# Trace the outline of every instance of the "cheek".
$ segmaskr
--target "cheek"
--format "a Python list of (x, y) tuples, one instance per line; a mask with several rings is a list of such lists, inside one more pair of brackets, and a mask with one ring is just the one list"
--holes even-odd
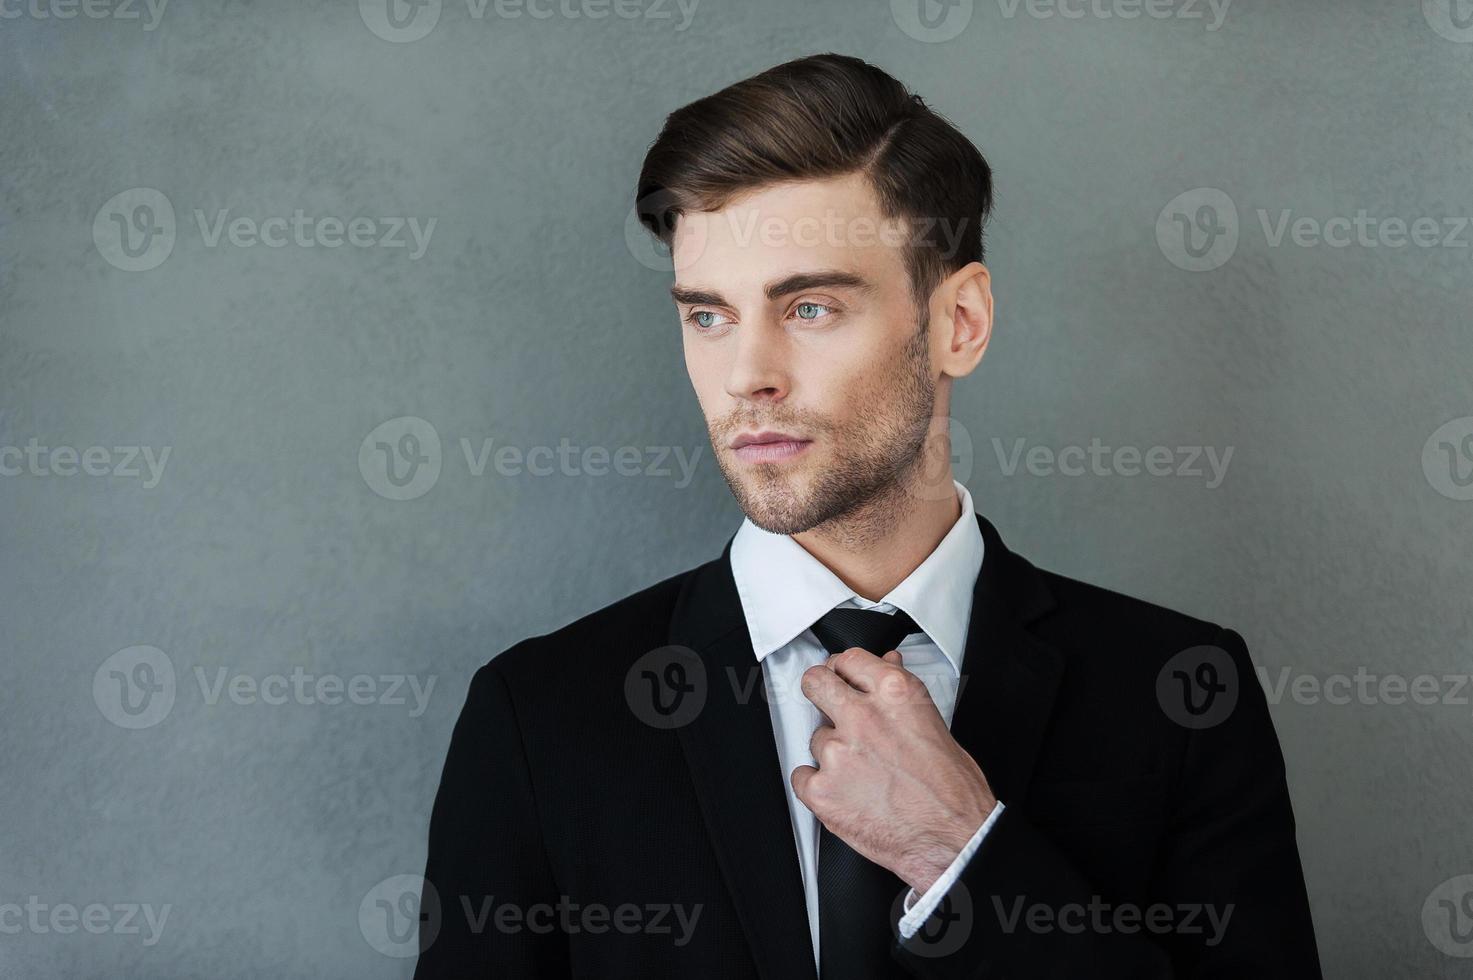
[(683, 342), (685, 363), (690, 382), (699, 402), (709, 415), (711, 407), (715, 406), (724, 394), (724, 369), (717, 351), (709, 344), (692, 343), (686, 338)]
[(873, 398), (877, 387), (877, 378), (888, 370), (882, 357), (875, 355), (859, 355), (852, 351), (844, 351), (809, 360), (801, 377), (800, 386), (806, 403), (832, 417), (839, 418), (855, 414), (866, 400)]

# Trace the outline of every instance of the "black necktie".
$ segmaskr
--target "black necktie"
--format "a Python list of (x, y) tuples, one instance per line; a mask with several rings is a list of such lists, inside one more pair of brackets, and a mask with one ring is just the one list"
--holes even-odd
[[(907, 888), (892, 872), (867, 860), (820, 824), (818, 867), (819, 952), (821, 980), (867, 980), (892, 976), (896, 972), (888, 951), (895, 938), (891, 909)], [(898, 611), (893, 615), (867, 610), (845, 608), (830, 611), (811, 627), (814, 634), (831, 655), (856, 646), (880, 656), (896, 647), (905, 636), (920, 629), (906, 613)]]

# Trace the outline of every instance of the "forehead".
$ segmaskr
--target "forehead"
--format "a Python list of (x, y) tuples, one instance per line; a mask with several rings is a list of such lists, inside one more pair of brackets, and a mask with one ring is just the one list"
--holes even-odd
[(764, 187), (745, 193), (717, 211), (684, 213), (677, 221), (672, 250), (677, 286), (759, 288), (764, 281), (809, 270), (832, 269), (851, 271), (884, 288), (904, 277), (903, 233), (897, 221), (885, 217), (867, 178), (857, 174), (819, 180), (797, 181)]

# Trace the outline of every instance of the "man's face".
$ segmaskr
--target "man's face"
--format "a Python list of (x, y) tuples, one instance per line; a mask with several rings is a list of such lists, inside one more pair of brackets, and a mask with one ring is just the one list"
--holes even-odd
[(678, 221), (672, 249), (677, 278), (672, 291), (680, 314), (686, 366), (708, 426), (716, 458), (743, 511), (757, 525), (775, 533), (796, 534), (850, 514), (882, 496), (901, 499), (916, 470), (935, 407), (936, 388), (924, 311), (915, 304), (905, 263), (904, 232), (883, 216), (866, 179), (860, 176), (779, 185), (748, 193), (720, 211), (685, 214)]

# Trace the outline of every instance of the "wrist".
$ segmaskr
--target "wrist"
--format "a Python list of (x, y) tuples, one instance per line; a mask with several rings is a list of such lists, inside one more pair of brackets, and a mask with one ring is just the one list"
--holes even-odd
[(977, 812), (956, 816), (917, 836), (913, 852), (896, 873), (913, 888), (918, 896), (923, 895), (943, 875), (965, 848), (996, 806), (996, 800), (983, 801)]

